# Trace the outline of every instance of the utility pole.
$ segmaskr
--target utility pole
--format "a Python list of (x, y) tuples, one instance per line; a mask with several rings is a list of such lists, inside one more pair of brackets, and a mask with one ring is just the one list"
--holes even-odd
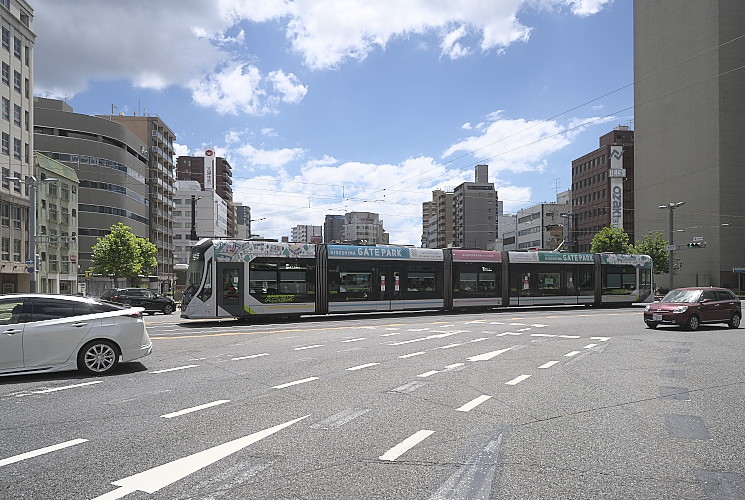
[(674, 218), (673, 214), (675, 209), (685, 204), (682, 200), (676, 203), (671, 202), (666, 205), (659, 205), (659, 209), (669, 209), (669, 242), (668, 246), (669, 256), (669, 288), (670, 290), (674, 289), (674, 252), (676, 248), (674, 244), (674, 224), (673, 222)]

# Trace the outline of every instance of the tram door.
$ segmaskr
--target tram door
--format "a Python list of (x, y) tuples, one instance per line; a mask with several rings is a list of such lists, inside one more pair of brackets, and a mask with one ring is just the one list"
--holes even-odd
[(217, 263), (217, 287), (216, 292), (218, 308), (222, 308), (233, 316), (238, 317), (246, 315), (243, 304), (245, 295), (243, 271), (244, 267), (243, 263), (230, 263)]
[(390, 265), (378, 265), (377, 268), (377, 274), (378, 278), (377, 289), (379, 293), (379, 297), (376, 310), (380, 311), (403, 310), (403, 302), (401, 299), (401, 274), (400, 270), (395, 269)]

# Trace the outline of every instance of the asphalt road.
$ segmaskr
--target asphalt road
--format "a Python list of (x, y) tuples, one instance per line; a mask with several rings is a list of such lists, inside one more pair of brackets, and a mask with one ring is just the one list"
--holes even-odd
[(745, 405), (744, 330), (710, 325), (695, 333), (666, 328), (645, 329), (639, 308), (597, 309), (523, 309), (475, 314), (406, 314), (304, 319), (296, 322), (249, 324), (233, 322), (183, 321), (175, 315), (146, 317), (155, 348), (151, 357), (123, 365), (115, 375), (95, 379), (74, 372), (0, 379), (0, 498), (15, 499), (501, 499), (745, 499)]

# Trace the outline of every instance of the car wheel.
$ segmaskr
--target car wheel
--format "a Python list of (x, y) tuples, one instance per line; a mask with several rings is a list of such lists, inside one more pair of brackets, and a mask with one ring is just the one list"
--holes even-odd
[(117, 367), (119, 359), (118, 347), (113, 342), (106, 340), (96, 340), (85, 345), (78, 354), (77, 363), (80, 370), (92, 375), (104, 375), (110, 373)]
[(741, 321), (741, 317), (739, 313), (733, 313), (732, 317), (731, 318), (728, 323), (728, 327), (735, 329), (739, 327)]
[(657, 323), (646, 323), (647, 328), (652, 329), (656, 329), (658, 325)]
[(173, 308), (170, 304), (166, 304), (163, 308), (162, 312), (163, 312), (164, 315), (168, 315), (172, 314), (173, 310)]
[(698, 316), (694, 314), (695, 315), (691, 315), (685, 325), (687, 330), (694, 331), (698, 329), (700, 325), (700, 321)]

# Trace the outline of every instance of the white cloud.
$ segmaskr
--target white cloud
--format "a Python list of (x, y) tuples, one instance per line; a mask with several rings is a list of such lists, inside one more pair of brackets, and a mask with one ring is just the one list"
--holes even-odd
[(442, 53), (453, 59), (457, 59), (469, 55), (471, 51), (459, 43), (459, 40), (467, 34), (467, 30), (465, 26), (461, 26), (446, 35), (443, 39), (441, 45)]
[(175, 142), (174, 141), (173, 146), (175, 154), (176, 157), (181, 156), (188, 156), (190, 155), (190, 151), (188, 147), (188, 146), (180, 144), (179, 144)]
[[(218, 0), (214, 2), (199, 0), (164, 0), (157, 2), (134, 0), (119, 2), (99, 0), (35, 0), (36, 63), (35, 86), (38, 94), (53, 97), (71, 96), (86, 90), (90, 81), (127, 80), (137, 87), (162, 90), (170, 86), (185, 86), (191, 90), (196, 104), (213, 107), (221, 113), (261, 114), (275, 110), (280, 102), (291, 104), (300, 102), (309, 90), (293, 73), (277, 68), (261, 70), (261, 64), (246, 45), (246, 33), (242, 23), (276, 22), (283, 26), (290, 46), (301, 55), (307, 66), (313, 69), (335, 68), (350, 59), (362, 60), (373, 50), (385, 49), (390, 40), (418, 35), (438, 36), (443, 55), (456, 59), (474, 52), (464, 41), (470, 35), (482, 51), (502, 50), (514, 43), (528, 41), (532, 29), (521, 23), (519, 15), (529, 8), (569, 7), (575, 15), (586, 16), (600, 11), (610, 0), (504, 0), (497, 2), (478, 0), (443, 1), (421, 0)], [(421, 37), (412, 43), (421, 44)]]
[(467, 130), (471, 130), (473, 127), (471, 123), (469, 122), (465, 122), (461, 127), (462, 129)]
[(272, 83), (275, 92), (282, 95), (282, 101), (288, 103), (297, 103), (301, 101), (308, 92), (308, 87), (301, 84), (296, 76), (293, 73), (285, 74), (282, 70), (269, 73), (267, 80)]
[(304, 154), (304, 150), (300, 148), (285, 148), (273, 150), (267, 150), (259, 149), (249, 144), (245, 144), (231, 151), (237, 154), (253, 166), (265, 167), (269, 167), (273, 169), (280, 169), (299, 158)]

